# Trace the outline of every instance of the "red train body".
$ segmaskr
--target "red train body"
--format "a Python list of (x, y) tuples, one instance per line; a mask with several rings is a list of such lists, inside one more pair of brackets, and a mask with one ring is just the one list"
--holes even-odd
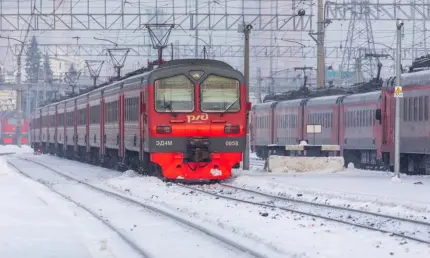
[[(14, 112), (9, 112), (11, 113), (4, 114), (0, 119), (1, 126), (1, 130), (0, 132), (1, 138), (0, 140), (2, 145), (8, 145), (17, 144), (17, 134), (16, 130), (17, 120), (16, 113)], [(29, 120), (25, 118), (22, 118), (21, 137), (21, 144), (25, 144), (24, 145), (29, 143), (28, 138)]]
[[(394, 161), (394, 132), (395, 110), (394, 85), (395, 78), (391, 78), (383, 82), (381, 90), (370, 91), (365, 93), (336, 95), (303, 99), (295, 99), (269, 102), (256, 105), (252, 108), (251, 117), (251, 148), (260, 158), (267, 158), (269, 150), (279, 155), (290, 155), (285, 149), (286, 145), (296, 144), (301, 140), (305, 140), (310, 144), (328, 144), (339, 145), (346, 164), (353, 162), (356, 167), (377, 169), (388, 168), (392, 169)], [(430, 174), (430, 122), (429, 118), (430, 76), (429, 70), (402, 75), (403, 93), (404, 97), (400, 99), (401, 110), (400, 135), (401, 166), (402, 172), (411, 173)], [(305, 127), (310, 124), (319, 124), (323, 127), (321, 133), (308, 135)]]
[(220, 180), (230, 178), (232, 167), (240, 165), (246, 141), (247, 118), (251, 105), (245, 101), (246, 90), (243, 75), (224, 62), (212, 60), (173, 60), (150, 71), (135, 72), (107, 85), (98, 87), (86, 93), (40, 107), (34, 115), (34, 125), (31, 129), (34, 136), (32, 143), (34, 148), (40, 148), (45, 152), (109, 167), (131, 168), (147, 174), (162, 175), (169, 179), (204, 180)]

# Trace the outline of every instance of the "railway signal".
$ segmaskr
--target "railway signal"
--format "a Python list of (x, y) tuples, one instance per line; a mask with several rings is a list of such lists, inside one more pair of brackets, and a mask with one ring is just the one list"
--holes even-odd
[(395, 157), (394, 168), (395, 178), (400, 178), (400, 99), (403, 95), (401, 84), (401, 38), (402, 30), (404, 23), (402, 19), (397, 19), (396, 23), (397, 31), (397, 37), (396, 60), (396, 78), (395, 97), (396, 101), (395, 120)]

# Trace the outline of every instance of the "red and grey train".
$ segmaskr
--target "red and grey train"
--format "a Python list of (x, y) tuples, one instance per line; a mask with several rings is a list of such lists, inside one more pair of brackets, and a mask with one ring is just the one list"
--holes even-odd
[[(394, 93), (395, 83), (395, 76), (385, 81), (381, 81), (380, 87), (366, 92), (356, 93), (330, 94), (326, 96), (316, 97), (292, 98), (285, 100), (267, 102), (253, 106), (251, 113), (251, 148), (260, 158), (267, 158), (269, 151), (281, 155), (290, 155), (285, 149), (286, 145), (298, 144), (302, 139), (311, 144), (327, 144), (338, 145), (347, 165), (350, 161), (357, 167), (375, 169), (393, 169), (394, 159), (394, 139), (395, 101)], [(430, 118), (429, 114), (430, 82), (430, 70), (402, 74), (403, 98), (400, 99), (401, 118), (400, 125), (400, 146), (401, 172), (413, 174), (430, 174)], [(313, 124), (321, 125), (321, 133), (313, 134), (307, 134), (306, 127)]]
[(238, 166), (242, 160), (242, 154), (245, 149), (247, 121), (251, 106), (245, 99), (246, 88), (243, 75), (226, 63), (216, 60), (186, 59), (168, 61), (154, 69), (142, 69), (126, 75), (111, 83), (99, 86), (85, 93), (45, 105), (37, 109), (34, 115), (31, 129), (33, 149), (41, 148), (43, 152), (91, 163), (123, 170), (129, 168), (148, 174), (164, 177), (168, 179), (201, 180), (221, 180), (229, 178), (233, 167)]
[[(1, 138), (0, 140), (1, 144), (6, 145), (10, 145), (17, 144), (17, 135), (16, 126), (18, 121), (17, 118), (16, 113), (17, 112), (13, 111), (11, 112), (7, 112), (3, 114), (0, 118), (0, 132)], [(21, 135), (21, 144), (25, 145), (29, 143), (28, 139), (28, 135), (29, 121), (27, 118), (22, 118)]]

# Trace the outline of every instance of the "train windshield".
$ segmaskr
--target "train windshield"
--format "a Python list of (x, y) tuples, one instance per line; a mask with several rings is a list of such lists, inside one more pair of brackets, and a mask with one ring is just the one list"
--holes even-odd
[(158, 80), (155, 83), (155, 108), (157, 112), (192, 112), (194, 109), (194, 84), (187, 78), (183, 75), (180, 75), (171, 77)]
[(239, 81), (229, 78), (214, 75), (210, 75), (200, 86), (201, 94), (200, 92), (201, 97), (200, 101), (201, 105), (201, 110), (204, 112), (238, 112), (240, 109), (240, 94)]

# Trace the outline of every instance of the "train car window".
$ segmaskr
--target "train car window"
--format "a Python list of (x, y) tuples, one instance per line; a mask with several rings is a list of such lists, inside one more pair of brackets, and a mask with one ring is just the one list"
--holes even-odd
[(348, 126), (347, 123), (347, 114), (349, 113), (343, 113), (343, 118), (344, 126), (347, 127)]
[(414, 121), (417, 121), (418, 115), (418, 100), (416, 96), (415, 98), (413, 98), (414, 115)]
[(413, 113), (412, 114), (413, 110), (412, 103), (412, 98), (408, 98), (408, 121), (412, 121), (412, 117)]
[(423, 113), (424, 107), (423, 96), (420, 96), (418, 100), (418, 105), (419, 121), (423, 121)]
[(429, 98), (430, 97), (426, 96), (424, 98), (424, 117), (425, 121), (428, 121), (429, 117)]
[(370, 128), (373, 124), (373, 121), (375, 116), (373, 114), (373, 110), (369, 110), (368, 113), (368, 117), (369, 115), (368, 120), (369, 122), (368, 123)]
[(405, 98), (403, 100), (403, 120), (406, 121), (407, 121), (407, 113), (408, 115), (407, 108), (407, 104), (408, 100), (409, 99)]
[(200, 86), (200, 100), (201, 110), (204, 112), (238, 112), (240, 109), (240, 92), (239, 81), (234, 79), (213, 75), (209, 75), (205, 80)]
[(55, 127), (55, 117), (56, 119), (55, 115), (51, 115), (51, 127)]
[(124, 107), (125, 111), (124, 114), (125, 120), (125, 121), (129, 121), (129, 111), (130, 113), (129, 99), (127, 98), (125, 98), (125, 106), (124, 104), (125, 108)]
[(353, 111), (353, 125), (354, 127), (358, 127), (359, 121), (358, 122), (359, 117), (358, 115), (358, 111)]
[(349, 110), (346, 114), (346, 119), (345, 117), (346, 123), (346, 127), (350, 127), (350, 114)]
[(180, 75), (171, 77), (158, 80), (155, 83), (155, 110), (158, 112), (190, 112), (194, 111), (194, 84), (187, 78), (183, 75)]
[(367, 113), (367, 117), (366, 122), (367, 120), (367, 126), (370, 127), (372, 123), (372, 114), (371, 110), (367, 110), (366, 113)]
[(363, 119), (364, 127), (368, 127), (369, 125), (368, 114), (368, 110), (364, 110), (363, 113)]
[(81, 125), (86, 125), (86, 112), (85, 108), (83, 108), (79, 110), (78, 115), (78, 124)]

